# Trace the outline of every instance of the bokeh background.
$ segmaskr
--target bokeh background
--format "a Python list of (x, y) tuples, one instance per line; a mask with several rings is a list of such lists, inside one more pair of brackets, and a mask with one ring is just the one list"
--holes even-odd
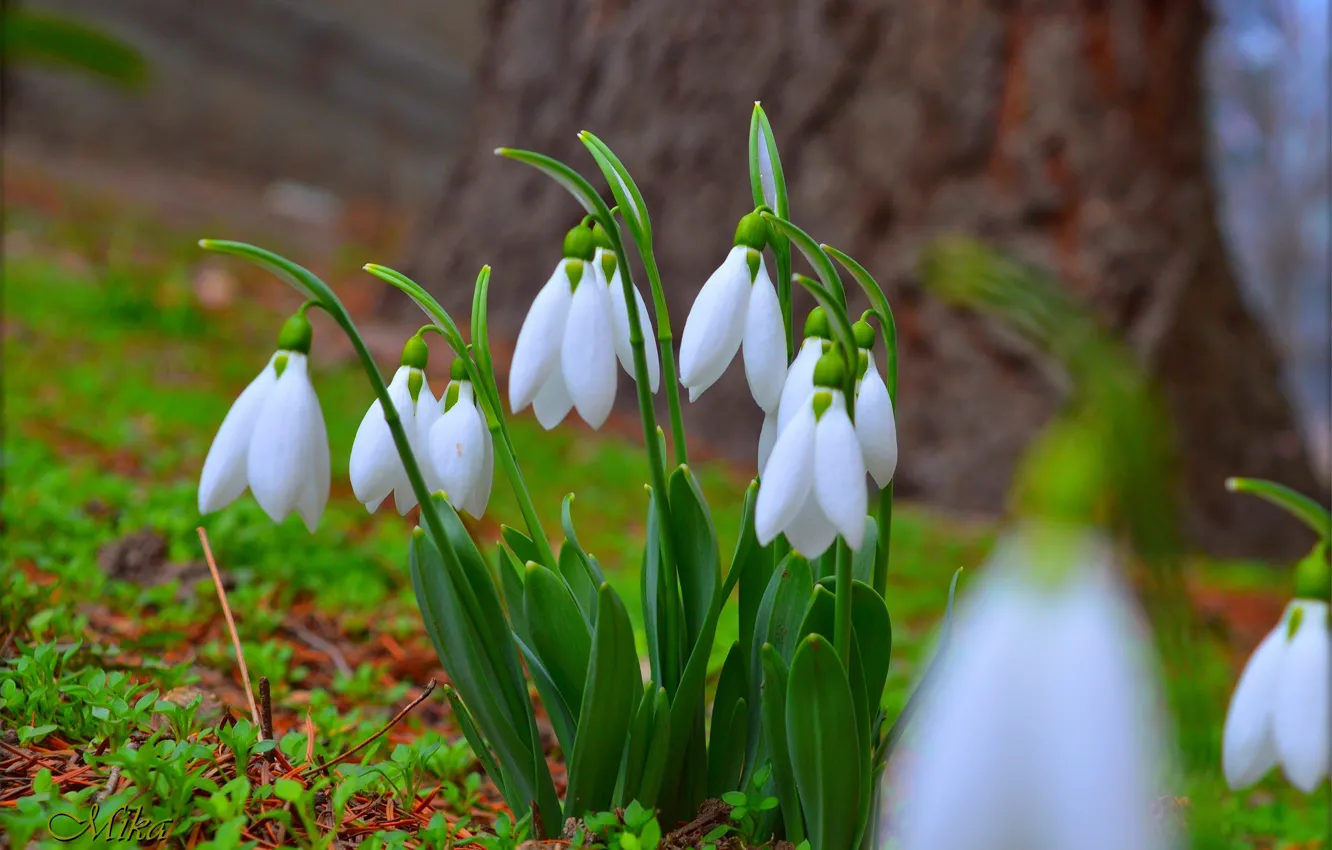
[[(1189, 719), (1215, 747), (1223, 705), (1243, 659), (1278, 617), (1289, 592), (1286, 566), (1310, 547), (1308, 531), (1273, 508), (1223, 490), (1227, 475), (1275, 478), (1327, 504), (1332, 477), (1328, 4), (1325, 0), (491, 0), (236, 0), (210, 4), (168, 0), (8, 0), (3, 75), (5, 510), (7, 593), (0, 600), (0, 655), (30, 637), (89, 640), (158, 656), (224, 701), (242, 705), (215, 599), (199, 558), (193, 488), (212, 435), (231, 401), (266, 359), (282, 319), (300, 300), (266, 274), (198, 251), (199, 236), (251, 240), (316, 270), (344, 297), (386, 370), (422, 316), (359, 268), (368, 260), (401, 268), (464, 317), (480, 265), (492, 265), (491, 326), (502, 384), (509, 345), (581, 209), (548, 178), (492, 155), (498, 145), (534, 149), (596, 174), (575, 133), (585, 127), (607, 141), (637, 178), (652, 214), (658, 255), (677, 338), (696, 290), (726, 254), (737, 219), (752, 208), (746, 160), (751, 103), (761, 101), (776, 130), (797, 225), (857, 258), (881, 281), (896, 312), (901, 344), (899, 512), (893, 538), (894, 671), (886, 701), (900, 705), (927, 649), (953, 569), (978, 565), (991, 543), (1017, 459), (1070, 390), (1058, 368), (1003, 328), (943, 304), (924, 291), (915, 268), (920, 250), (949, 233), (974, 236), (1054, 275), (1126, 343), (1159, 387), (1175, 431), (1181, 523), (1193, 551), (1187, 585), (1209, 642), (1204, 666), (1170, 680), (1206, 690), (1218, 716)], [(249, 499), (203, 521), (236, 582), (231, 590), (252, 665), (272, 675), (280, 729), (313, 705), (321, 728), (393, 702), (436, 671), (403, 573), (403, 523), (391, 513), (367, 516), (346, 484), (346, 455), (370, 395), (340, 334), (317, 318), (313, 368), (333, 444), (333, 495), (323, 528), (312, 538), (293, 520), (275, 532)], [(623, 375), (617, 415), (596, 435), (572, 420), (547, 434), (527, 414), (514, 418), (514, 441), (548, 532), (558, 528), (560, 498), (573, 489), (579, 534), (633, 605), (646, 504), (635, 399)], [(685, 413), (693, 454), (728, 553), (761, 421), (738, 365)], [(1185, 789), (1217, 819), (1243, 819), (1241, 848), (1326, 835), (1327, 802), (1298, 800), (1275, 780), (1239, 796), (1223, 791), (1213, 752), (1202, 753)], [(19, 39), (18, 16), (79, 20), (115, 42), (60, 25), (45, 49)], [(490, 541), (519, 514), (501, 482), (476, 535)], [(438, 345), (428, 373), (440, 393), (449, 361)], [(448, 720), (423, 708), (424, 726), (449, 736)]]

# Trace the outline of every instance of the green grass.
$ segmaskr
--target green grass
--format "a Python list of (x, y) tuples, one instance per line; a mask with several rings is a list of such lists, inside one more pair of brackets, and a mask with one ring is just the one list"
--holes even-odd
[[(371, 517), (352, 497), (345, 480), (352, 437), (371, 397), (367, 385), (351, 364), (313, 370), (329, 431), (335, 492), (319, 529), (311, 536), (294, 516), (276, 528), (247, 495), (223, 511), (200, 519), (195, 502), (196, 479), (212, 436), (238, 391), (264, 366), (283, 316), (267, 307), (241, 304), (222, 315), (203, 316), (193, 305), (182, 255), (73, 269), (59, 258), (59, 243), (6, 261), (4, 269), (4, 522), (7, 541), (0, 593), (0, 621), (26, 623), (31, 636), (0, 672), (0, 721), (36, 741), (48, 725), (81, 742), (110, 740), (109, 758), (154, 788), (153, 805), (191, 825), (200, 817), (230, 831), (239, 811), (225, 788), (208, 789), (210, 804), (198, 812), (193, 796), (173, 797), (201, 755), (158, 742), (147, 756), (133, 756), (124, 744), (155, 713), (156, 697), (135, 713), (144, 696), (198, 680), (196, 671), (145, 662), (132, 671), (99, 673), (104, 657), (134, 649), (146, 660), (189, 639), (191, 625), (215, 617), (217, 601), (208, 582), (190, 592), (175, 583), (149, 588), (106, 577), (96, 560), (103, 545), (145, 528), (164, 536), (172, 563), (200, 560), (196, 525), (205, 527), (220, 563), (237, 584), (229, 594), (252, 673), (272, 678), (275, 702), (307, 692), (325, 758), (381, 723), (387, 706), (400, 704), (404, 691), (381, 687), (382, 669), (360, 666), (325, 687), (305, 688), (311, 669), (291, 662), (291, 644), (271, 637), (292, 604), (310, 604), (356, 636), (421, 637), (406, 567), (408, 524), (389, 509)], [(529, 414), (510, 419), (517, 454), (546, 532), (558, 544), (560, 500), (574, 491), (573, 517), (582, 542), (600, 560), (640, 628), (638, 574), (647, 502), (645, 455), (635, 442), (566, 426), (546, 433)], [(1185, 719), (1196, 732), (1178, 792), (1189, 796), (1202, 847), (1288, 846), (1325, 839), (1329, 808), (1325, 793), (1305, 799), (1273, 777), (1252, 791), (1234, 795), (1224, 788), (1216, 755), (1221, 719), (1236, 671), (1220, 644), (1201, 646), (1197, 667), (1171, 675), (1173, 692), (1202, 688), (1216, 712)], [(894, 626), (893, 665), (884, 702), (893, 713), (903, 705), (925, 662), (955, 568), (979, 566), (993, 538), (993, 528), (963, 526), (906, 505), (895, 512), (888, 603)], [(447, 780), (461, 807), (468, 799), (466, 746), (432, 739), (418, 724), (418, 752), (372, 748), (356, 776), (423, 771)], [(736, 536), (745, 476), (721, 463), (694, 465), (715, 520), (723, 558), (728, 561)], [(0, 812), (11, 831), (87, 800), (35, 787), (31, 804)], [(1212, 582), (1239, 589), (1271, 589), (1273, 572), (1254, 564), (1203, 565)], [(499, 480), (478, 542), (488, 549), (500, 523), (520, 524), (516, 502)], [(229, 672), (235, 660), (229, 642), (215, 641), (197, 647), (197, 664)], [(106, 610), (135, 621), (134, 635), (117, 640), (91, 621)], [(413, 766), (422, 759), (419, 740), (447, 748), (448, 769)], [(713, 659), (718, 666), (736, 632), (734, 604), (720, 628)], [(433, 389), (442, 391), (447, 358), (437, 343)], [(40, 243), (54, 227), (30, 218)], [(305, 747), (303, 735), (280, 746)]]

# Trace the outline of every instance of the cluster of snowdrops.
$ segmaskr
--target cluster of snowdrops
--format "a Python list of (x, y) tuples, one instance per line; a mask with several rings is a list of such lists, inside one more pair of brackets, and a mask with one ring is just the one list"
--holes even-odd
[[(687, 819), (706, 797), (757, 791), (759, 831), (825, 850), (871, 847), (891, 834), (905, 850), (1002, 847), (1010, 838), (1049, 848), (1152, 850), (1178, 839), (1152, 811), (1170, 762), (1170, 738), (1139, 613), (1121, 576), (1114, 538), (1092, 521), (1029, 503), (953, 613), (953, 601), (934, 659), (901, 715), (889, 718), (881, 705), (891, 643), (887, 584), (893, 477), (897, 465), (895, 332), (887, 299), (864, 267), (791, 224), (779, 155), (767, 118), (756, 104), (750, 130), (750, 182), (756, 208), (740, 220), (720, 267), (702, 286), (684, 325), (677, 358), (646, 206), (628, 170), (599, 138), (580, 133), (615, 197), (613, 208), (574, 169), (536, 153), (505, 149), (496, 152), (550, 174), (582, 204), (587, 215), (567, 235), (519, 333), (507, 381), (508, 415), (531, 408), (543, 428), (554, 428), (574, 411), (595, 430), (614, 407), (618, 362), (636, 381), (650, 480), (642, 589), (651, 678), (643, 682), (624, 606), (576, 535), (566, 498), (559, 554), (552, 549), (526, 493), (491, 360), (485, 313), (489, 268), (478, 277), (469, 344), (456, 323), (421, 287), (389, 268), (365, 268), (410, 295), (433, 321), (404, 344), (400, 367), (386, 385), (337, 297), (310, 272), (276, 255), (238, 243), (204, 241), (204, 247), (246, 257), (274, 271), (311, 299), (282, 327), (275, 355), (227, 413), (205, 461), (199, 489), (200, 512), (220, 510), (248, 490), (276, 523), (295, 511), (314, 532), (331, 488), (327, 435), (306, 362), (313, 339), (307, 309), (325, 309), (351, 337), (376, 393), (352, 445), (349, 476), (357, 499), (373, 512), (391, 495), (400, 514), (422, 505), (410, 547), (413, 578), (424, 621), (453, 685), (448, 695), (475, 752), (515, 813), (540, 812), (544, 827), (635, 800), (671, 819)], [(1244, 480), (1235, 485), (1285, 505), (1319, 532), (1320, 541), (1297, 571), (1296, 599), (1252, 658), (1235, 691), (1224, 732), (1224, 771), (1235, 788), (1255, 783), (1279, 763), (1292, 783), (1310, 793), (1328, 776), (1329, 759), (1328, 519), (1317, 505), (1274, 484)], [(757, 438), (758, 474), (744, 501), (741, 538), (723, 579), (709, 509), (688, 468), (679, 387), (695, 402), (738, 356), (765, 424)], [(480, 517), (487, 509), (497, 459), (522, 509), (527, 533), (507, 527), (489, 568), (456, 512)], [(741, 627), (708, 711), (703, 686), (720, 609), (739, 587)], [(535, 728), (528, 679), (548, 712), (570, 771), (563, 801), (556, 795)], [(437, 332), (453, 351), (449, 384), (437, 398), (425, 378), (428, 332)], [(914, 749), (889, 800), (884, 770), (909, 725)], [(871, 307), (853, 322), (835, 260), (865, 292)], [(651, 286), (655, 327), (626, 256), (635, 245)], [(820, 305), (799, 324), (791, 312), (791, 285), (805, 286)], [(673, 465), (651, 400), (664, 386), (670, 411)], [(804, 255), (818, 279), (791, 273), (792, 246)], [(881, 335), (886, 355), (880, 370), (873, 348)], [(872, 516), (866, 474), (878, 490)]]

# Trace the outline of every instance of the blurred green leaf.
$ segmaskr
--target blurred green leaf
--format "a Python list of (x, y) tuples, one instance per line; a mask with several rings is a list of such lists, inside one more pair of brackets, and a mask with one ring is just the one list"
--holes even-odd
[(122, 86), (133, 88), (141, 86), (148, 79), (148, 65), (140, 52), (133, 47), (89, 24), (62, 15), (27, 9), (5, 9), (0, 27), (0, 43), (6, 63), (28, 64), (71, 69), (84, 72)]

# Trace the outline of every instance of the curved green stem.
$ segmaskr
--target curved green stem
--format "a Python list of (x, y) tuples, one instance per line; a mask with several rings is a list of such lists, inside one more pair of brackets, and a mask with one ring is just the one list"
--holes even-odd
[(1284, 485), (1275, 482), (1259, 479), (1233, 477), (1226, 480), (1226, 487), (1230, 492), (1245, 493), (1259, 497), (1282, 509), (1308, 526), (1324, 541), (1332, 540), (1332, 514), (1312, 499)]
[(657, 336), (661, 366), (661, 381), (666, 390), (676, 465), (688, 465), (688, 452), (682, 414), (679, 384), (673, 347), (673, 335), (661, 280), (652, 246), (637, 245), (647, 271), (657, 319)]
[[(492, 373), (487, 374), (468, 353), (466, 345), (456, 324), (440, 304), (418, 284), (395, 270), (376, 264), (367, 264), (363, 269), (408, 294), (426, 314), (432, 318), (458, 357), (463, 359), (473, 385), (481, 390), (478, 397), (483, 399), (488, 428), (496, 447), (496, 455), (505, 471), (531, 537), (546, 566), (558, 570), (558, 561), (544, 532), (517, 462), (516, 454), (506, 427)], [(488, 274), (488, 267), (484, 267), (483, 274)]]
[(240, 242), (203, 239), (198, 244), (206, 250), (242, 257), (271, 271), (315, 302), (340, 326), (354, 347), (366, 375), (382, 407), (383, 414), (420, 507), (421, 516), (436, 545), (443, 550), (449, 545), (442, 520), (430, 498), (430, 493), (396, 408), (388, 392), (387, 386), (373, 357), (344, 306), (331, 289), (310, 271), (274, 253)]

